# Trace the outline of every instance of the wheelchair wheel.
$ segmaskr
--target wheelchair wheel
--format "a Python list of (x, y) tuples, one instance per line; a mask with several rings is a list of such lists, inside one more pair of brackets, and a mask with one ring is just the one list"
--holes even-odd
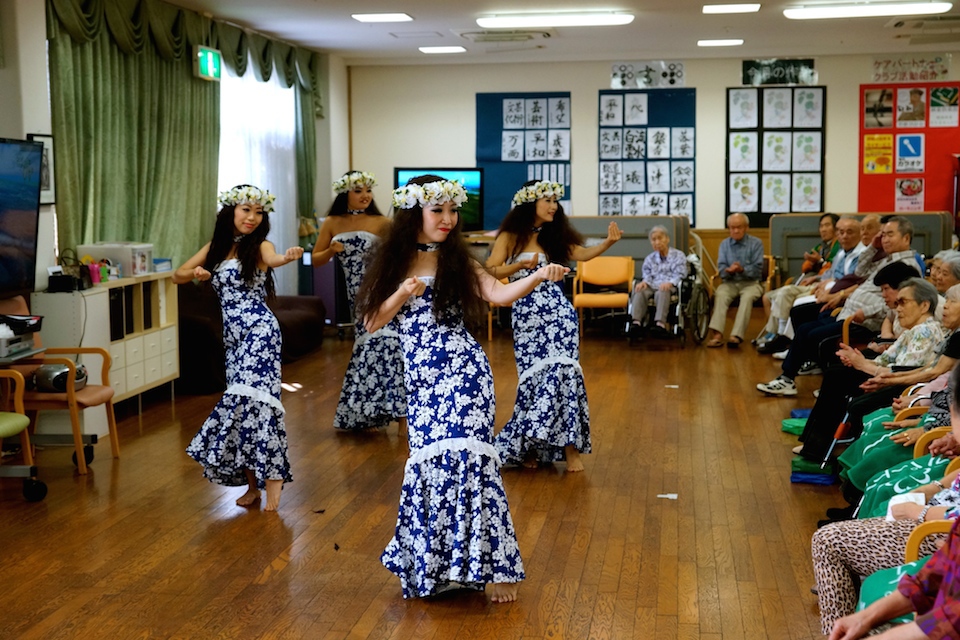
[(37, 502), (41, 501), (46, 497), (48, 489), (46, 484), (34, 479), (28, 478), (23, 481), (23, 497), (29, 502)]
[(687, 314), (690, 320), (690, 326), (694, 340), (698, 344), (702, 343), (707, 336), (709, 325), (709, 302), (706, 290), (701, 286), (696, 286), (693, 291), (687, 307)]

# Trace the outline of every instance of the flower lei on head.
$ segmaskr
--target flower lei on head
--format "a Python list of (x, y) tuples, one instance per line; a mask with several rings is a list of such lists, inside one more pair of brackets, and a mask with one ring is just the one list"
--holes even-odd
[(221, 207), (230, 206), (235, 206), (241, 204), (256, 204), (261, 206), (264, 213), (268, 213), (274, 210), (273, 204), (276, 197), (268, 191), (251, 186), (246, 186), (242, 187), (235, 187), (230, 190), (219, 193), (218, 201)]
[(337, 194), (349, 192), (359, 187), (372, 187), (376, 185), (376, 179), (373, 173), (354, 171), (345, 174), (338, 180), (332, 183), (332, 190)]
[(431, 205), (442, 204), (450, 201), (459, 207), (468, 199), (466, 191), (459, 181), (451, 181), (443, 180), (422, 185), (414, 184), (408, 184), (393, 191), (393, 208), (398, 209), (409, 209), (419, 204), (421, 208)]
[(564, 186), (558, 182), (538, 181), (532, 185), (521, 188), (515, 195), (512, 202), (514, 206), (529, 202), (534, 202), (539, 199), (551, 196), (555, 196), (559, 199), (563, 198), (564, 194)]

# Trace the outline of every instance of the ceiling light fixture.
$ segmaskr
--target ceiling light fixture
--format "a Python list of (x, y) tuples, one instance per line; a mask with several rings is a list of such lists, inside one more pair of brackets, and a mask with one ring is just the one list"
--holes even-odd
[(424, 47), (419, 47), (419, 51), (425, 54), (438, 54), (461, 53), (466, 52), (465, 48), (461, 46), (426, 46)]
[(413, 21), (412, 17), (404, 13), (368, 13), (366, 14), (352, 14), (352, 18), (360, 22), (369, 23), (388, 23)]
[(749, 13), (758, 12), (761, 6), (759, 3), (751, 3), (747, 4), (719, 4), (703, 5), (702, 10), (702, 14), (726, 14)]
[(782, 12), (786, 18), (794, 20), (867, 17), (926, 15), (937, 14), (949, 11), (953, 7), (951, 2), (866, 2), (854, 4), (804, 6), (786, 9)]
[(698, 40), (697, 45), (700, 47), (716, 47), (739, 46), (744, 43), (743, 39), (715, 39), (711, 40)]
[(634, 14), (620, 12), (553, 12), (540, 14), (510, 14), (479, 18), (475, 21), (481, 28), (542, 28), (565, 27), (614, 26), (630, 24), (634, 19)]

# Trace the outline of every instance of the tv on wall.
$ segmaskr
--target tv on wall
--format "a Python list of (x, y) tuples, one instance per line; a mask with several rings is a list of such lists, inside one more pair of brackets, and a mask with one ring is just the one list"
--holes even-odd
[(36, 269), (43, 143), (38, 141), (29, 141), (0, 138), (0, 299), (29, 294), (34, 290)]
[(433, 167), (417, 168), (406, 167), (394, 169), (394, 181), (395, 187), (404, 186), (410, 179), (423, 175), (430, 174), (439, 176), (447, 180), (456, 180), (462, 183), (467, 192), (468, 200), (460, 207), (461, 227), (463, 231), (478, 231), (483, 230), (483, 168), (437, 168)]

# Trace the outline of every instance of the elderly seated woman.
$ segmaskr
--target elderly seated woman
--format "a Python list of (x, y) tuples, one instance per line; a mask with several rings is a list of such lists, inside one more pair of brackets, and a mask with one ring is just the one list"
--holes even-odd
[(665, 334), (668, 330), (668, 317), (671, 298), (682, 280), (687, 274), (687, 264), (685, 256), (681, 251), (670, 247), (670, 240), (666, 227), (657, 224), (650, 230), (648, 237), (653, 250), (644, 260), (642, 267), (642, 280), (635, 286), (631, 301), (632, 321), (630, 328), (631, 338), (641, 332), (648, 312), (650, 297), (654, 298), (656, 305), (654, 320), (658, 331)]
[(936, 355), (936, 349), (943, 339), (943, 330), (934, 317), (939, 298), (933, 285), (921, 278), (912, 278), (900, 284), (897, 294), (896, 305), (899, 321), (904, 331), (892, 346), (873, 360), (869, 360), (859, 351), (842, 343), (837, 354), (843, 366), (830, 366), (825, 373), (819, 396), (806, 424), (801, 439), (804, 444), (793, 451), (806, 458), (815, 461), (821, 461), (826, 454), (835, 431), (845, 410), (853, 430), (859, 435), (863, 416), (887, 405), (904, 389), (906, 385), (892, 385), (872, 392), (848, 404), (849, 399), (861, 395), (860, 385), (869, 379), (891, 372), (924, 367), (932, 363)]
[[(822, 631), (833, 640), (861, 638), (881, 623), (914, 610), (919, 614), (915, 621), (877, 637), (892, 638), (955, 637), (960, 621), (960, 532), (956, 523), (946, 537), (928, 538), (921, 544), (920, 555), (933, 553), (933, 558), (914, 576), (904, 576), (895, 592), (856, 613), (856, 577), (903, 563), (907, 536), (922, 522), (935, 519), (957, 519), (960, 514), (960, 477), (954, 473), (920, 488), (918, 502), (904, 502), (892, 505), (889, 514), (893, 519), (875, 518), (831, 524), (817, 531), (812, 539), (812, 553), (820, 607)], [(955, 369), (951, 375), (949, 389), (952, 430), (955, 438), (960, 436), (960, 370)], [(943, 539), (947, 542), (937, 549)]]

